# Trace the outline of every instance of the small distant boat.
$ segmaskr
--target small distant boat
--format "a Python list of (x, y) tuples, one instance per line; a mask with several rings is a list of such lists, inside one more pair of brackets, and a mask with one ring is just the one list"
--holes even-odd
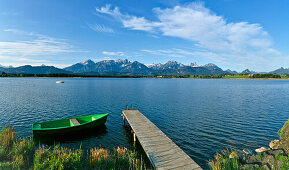
[(64, 83), (64, 81), (56, 81), (56, 83)]
[(97, 115), (83, 116), (79, 117), (69, 118), (50, 121), (38, 123), (33, 124), (33, 134), (42, 134), (46, 135), (51, 134), (59, 134), (70, 133), (96, 127), (104, 125), (106, 121), (108, 114), (99, 114)]

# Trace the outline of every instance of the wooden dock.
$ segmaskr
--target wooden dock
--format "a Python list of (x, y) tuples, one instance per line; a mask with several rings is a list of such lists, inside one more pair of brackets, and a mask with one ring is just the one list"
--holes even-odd
[(201, 170), (202, 168), (194, 161), (179, 147), (168, 137), (155, 125), (147, 118), (143, 114), (137, 110), (122, 110), (122, 116), (125, 124), (125, 118), (133, 130), (134, 140), (135, 142), (137, 138), (140, 143), (151, 163), (155, 169), (188, 169)]

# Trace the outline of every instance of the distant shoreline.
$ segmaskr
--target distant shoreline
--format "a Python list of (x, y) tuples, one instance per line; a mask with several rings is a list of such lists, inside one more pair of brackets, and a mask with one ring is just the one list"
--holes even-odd
[(72, 74), (62, 73), (44, 73), (40, 74), (26, 73), (8, 73), (2, 72), (2, 74), (0, 74), (0, 77), (37, 77), (58, 78), (181, 78), (202, 79), (289, 79), (289, 74), (287, 75), (281, 75), (268, 73), (260, 74), (209, 74), (205, 75), (199, 74), (201, 75), (193, 74), (181, 74), (177, 75), (171, 74), (172, 75), (166, 74), (152, 74), (130, 73), (118, 73), (120, 72), (114, 73), (96, 73), (92, 74), (86, 73), (76, 73)]
[(261, 79), (278, 80), (289, 80), (289, 78), (224, 78), (226, 77), (218, 78), (209, 78), (191, 77), (140, 77), (134, 76), (136, 77), (123, 76), (125, 77), (119, 76), (91, 76), (85, 77), (87, 76), (80, 77), (82, 76), (68, 77), (59, 77), (41, 76), (37, 77), (33, 76), (22, 76), (24, 77), (18, 76), (9, 76), (1, 77), (0, 75), (0, 78), (65, 78), (63, 79), (72, 78), (106, 78), (128, 78), (147, 79), (258, 79), (263, 80)]

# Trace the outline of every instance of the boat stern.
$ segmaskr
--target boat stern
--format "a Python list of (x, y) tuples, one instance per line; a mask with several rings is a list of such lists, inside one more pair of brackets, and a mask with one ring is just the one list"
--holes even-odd
[(41, 124), (37, 123), (33, 124), (32, 130), (33, 128), (33, 130), (37, 130), (41, 129)]

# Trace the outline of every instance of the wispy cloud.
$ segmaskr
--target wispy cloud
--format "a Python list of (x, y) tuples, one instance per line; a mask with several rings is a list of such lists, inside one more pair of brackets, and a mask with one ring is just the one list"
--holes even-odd
[(27, 40), (5, 41), (0, 41), (0, 60), (1, 64), (11, 65), (10, 64), (20, 65), (29, 64), (33, 65), (42, 63), (46, 64), (50, 64), (57, 65), (52, 62), (49, 56), (58, 54), (76, 52), (80, 52), (79, 50), (75, 50), (75, 47), (67, 42), (67, 40), (54, 38), (41, 34), (33, 32), (27, 32), (22, 30), (14, 29), (6, 29), (2, 30), (8, 33), (17, 34), (19, 35), (19, 37), (25, 36)]
[[(139, 17), (132, 15), (122, 13), (118, 7), (112, 8), (110, 4), (100, 8), (96, 8), (96, 12), (104, 14), (110, 15), (116, 18), (122, 23), (123, 27), (133, 30), (138, 30), (148, 32), (154, 35), (160, 35), (180, 38), (192, 41), (192, 46), (194, 46), (194, 50), (205, 56), (205, 54), (209, 54), (206, 58), (213, 58), (217, 61), (221, 61), (224, 63), (238, 64), (242, 63), (244, 67), (248, 65), (250, 67), (257, 63), (267, 64), (274, 57), (281, 57), (279, 51), (273, 48), (273, 43), (269, 35), (260, 24), (256, 23), (240, 22), (229, 22), (222, 16), (218, 16), (209, 9), (205, 7), (203, 3), (199, 2), (195, 2), (185, 5), (178, 5), (171, 8), (167, 8), (163, 9), (159, 8), (154, 8), (153, 11), (157, 19), (155, 20), (149, 20), (144, 17)], [(247, 62), (249, 59), (250, 63)]]
[(33, 58), (21, 57), (8, 56), (0, 55), (0, 60), (2, 65), (7, 66), (11, 66), (11, 65), (15, 67), (20, 66), (26, 65), (39, 66), (43, 64), (47, 65), (51, 65), (55, 66), (59, 68), (63, 68), (69, 66), (67, 65), (59, 64), (55, 63), (51, 63), (51, 61), (44, 59), (37, 59)]
[(60, 53), (75, 52), (74, 47), (63, 40), (61, 39), (57, 39), (40, 34), (31, 32), (27, 32), (15, 29), (7, 29), (3, 31), (19, 34), (31, 36), (33, 37), (32, 40), (28, 41), (4, 41), (0, 42), (0, 55), (12, 55), (25, 56), (46, 55), (51, 55)]
[(0, 16), (16, 16), (20, 14), (16, 12), (0, 12)]
[(115, 52), (104, 51), (101, 53), (105, 55), (116, 56), (124, 56), (124, 52)]
[(168, 49), (164, 50), (161, 49), (157, 50), (152, 50), (144, 49), (139, 51), (155, 55), (162, 56), (171, 57), (182, 58), (187, 56), (188, 54), (189, 53), (189, 55), (193, 54), (189, 52), (187, 51), (186, 51), (187, 53), (184, 53), (180, 51), (182, 49), (174, 49), (166, 50)]
[(50, 37), (41, 34), (30, 32), (26, 32), (21, 30), (13, 29), (6, 29), (3, 31), (19, 34), (25, 35), (34, 37), (29, 41), (4, 41), (0, 42), (0, 55), (12, 55), (25, 56), (46, 55), (51, 55), (61, 53), (71, 52), (76, 51), (72, 48), (74, 47), (63, 40)]
[(105, 25), (93, 24), (95, 25), (88, 25), (89, 27), (90, 28), (95, 31), (97, 32), (110, 33), (115, 33), (113, 29), (108, 27), (103, 26)]
[(156, 22), (151, 22), (147, 20), (143, 17), (137, 17), (132, 15), (124, 14), (120, 12), (118, 7), (116, 7), (113, 9), (111, 9), (111, 5), (109, 4), (108, 4), (105, 6), (100, 8), (96, 8), (96, 12), (110, 15), (115, 17), (119, 19), (122, 23), (124, 27), (129, 28), (135, 30), (140, 30), (144, 31), (153, 32), (155, 27), (161, 26), (160, 25), (160, 23)]
[(49, 62), (48, 60), (38, 59), (31, 59), (23, 57), (16, 58), (9, 56), (0, 55), (0, 60), (12, 60), (20, 62), (25, 62), (40, 63), (44, 63)]

